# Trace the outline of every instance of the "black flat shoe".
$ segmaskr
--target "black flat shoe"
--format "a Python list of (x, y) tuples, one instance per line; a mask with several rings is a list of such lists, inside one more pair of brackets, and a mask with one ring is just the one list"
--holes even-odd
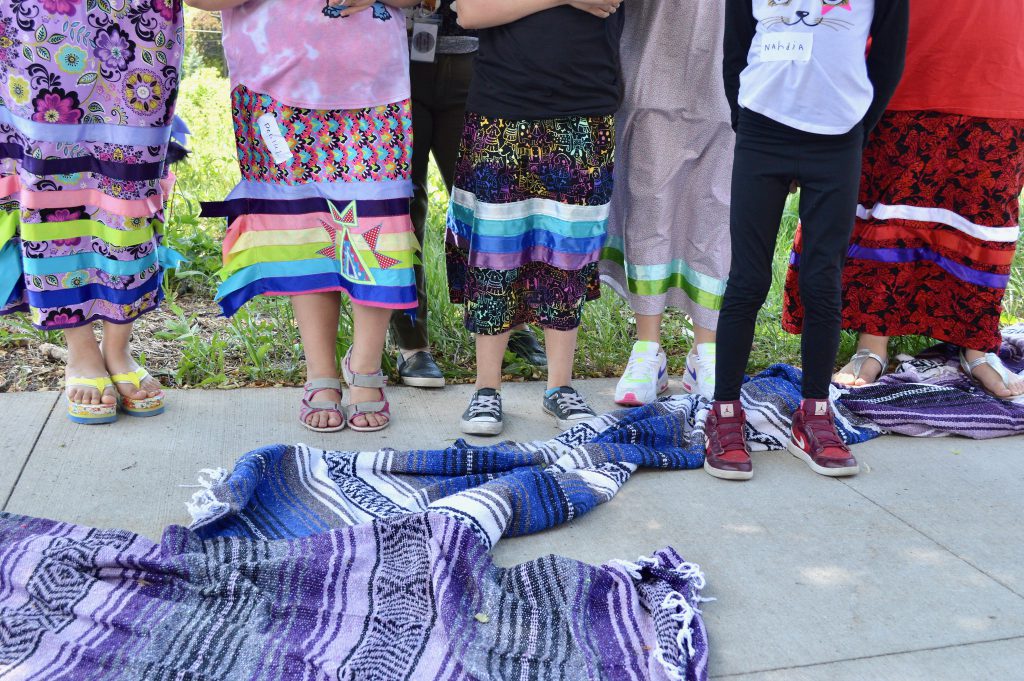
[(532, 330), (528, 326), (527, 328), (512, 332), (509, 339), (508, 348), (511, 352), (531, 365), (539, 367), (546, 367), (548, 363), (545, 350)]
[(423, 388), (440, 388), (445, 386), (445, 379), (431, 354), (426, 351), (420, 351), (411, 356), (407, 361), (400, 352), (398, 358), (398, 370), (401, 382), (406, 385)]

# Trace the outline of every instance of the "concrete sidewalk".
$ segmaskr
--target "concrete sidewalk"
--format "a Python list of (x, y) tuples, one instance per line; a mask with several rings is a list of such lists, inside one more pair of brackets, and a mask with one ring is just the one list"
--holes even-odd
[[(494, 553), (504, 566), (554, 552), (596, 564), (614, 558), (634, 559), (669, 544), (706, 569), (709, 595), (719, 599), (703, 608), (712, 641), (712, 678), (751, 681), (934, 681), (955, 680), (1020, 681), (1024, 672), (1024, 437), (979, 443), (960, 439), (881, 438), (856, 449), (865, 471), (848, 481), (820, 478), (786, 452), (756, 455), (756, 478), (747, 484), (718, 481), (700, 472), (641, 472), (613, 500), (572, 524), (534, 536), (503, 541)], [(188, 522), (184, 505), (200, 468), (230, 466), (241, 453), (264, 444), (301, 442), (332, 449), (440, 447), (456, 437), (456, 423), (471, 390), (467, 385), (436, 392), (391, 388), (395, 425), (380, 435), (310, 433), (295, 422), (300, 391), (291, 389), (171, 392), (167, 414), (152, 420), (123, 418), (113, 426), (79, 427), (68, 422), (58, 393), (0, 394), (0, 503), (5, 511), (104, 527), (122, 527), (156, 538), (166, 524)], [(557, 433), (551, 420), (540, 413), (541, 384), (508, 384), (504, 390), (508, 439), (545, 439)], [(613, 380), (582, 381), (580, 388), (598, 409), (612, 409)]]

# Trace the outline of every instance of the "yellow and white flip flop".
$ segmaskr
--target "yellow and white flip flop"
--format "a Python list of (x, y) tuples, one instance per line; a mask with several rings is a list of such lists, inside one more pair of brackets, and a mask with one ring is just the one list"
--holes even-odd
[[(164, 412), (164, 393), (162, 389), (157, 396), (143, 399), (134, 399), (123, 395), (119, 395), (122, 410), (129, 416), (138, 417), (149, 417), (158, 415)], [(141, 382), (151, 376), (145, 368), (141, 367), (133, 372), (113, 375), (109, 378), (115, 384), (130, 384), (137, 390), (141, 390)]]
[[(117, 420), (117, 404), (85, 404), (73, 402), (68, 397), (68, 419), (75, 423), (89, 425), (110, 423)], [(97, 378), (71, 377), (65, 380), (65, 391), (72, 387), (88, 387), (95, 388), (102, 396), (107, 389), (115, 387), (110, 377), (105, 376)]]

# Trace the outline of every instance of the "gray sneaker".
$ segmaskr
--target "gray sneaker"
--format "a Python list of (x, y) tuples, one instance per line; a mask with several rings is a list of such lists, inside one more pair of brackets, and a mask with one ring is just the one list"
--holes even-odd
[(485, 388), (476, 391), (472, 397), (468, 406), (462, 417), (461, 424), (461, 429), (463, 433), (474, 435), (499, 435), (503, 429), (501, 394), (493, 389)]
[(567, 428), (596, 415), (583, 397), (572, 386), (561, 386), (550, 396), (546, 392), (543, 401), (543, 408), (545, 412), (555, 417), (560, 428)]

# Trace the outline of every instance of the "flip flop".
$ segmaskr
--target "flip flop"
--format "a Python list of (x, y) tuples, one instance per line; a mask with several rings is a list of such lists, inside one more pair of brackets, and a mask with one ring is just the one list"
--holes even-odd
[[(346, 383), (351, 387), (378, 388), (381, 400), (372, 402), (353, 403), (346, 407), (345, 411), (351, 429), (358, 432), (377, 432), (386, 428), (391, 424), (390, 406), (383, 389), (386, 384), (386, 379), (381, 369), (373, 374), (359, 374), (351, 370), (350, 365), (351, 348), (349, 348), (342, 362), (342, 368)], [(377, 426), (358, 426), (352, 423), (352, 419), (359, 414), (379, 414), (387, 417), (387, 421)]]
[[(162, 389), (157, 396), (147, 398), (137, 399), (120, 395), (121, 408), (125, 414), (134, 417), (151, 417), (164, 413), (165, 407), (164, 401), (165, 395)], [(112, 375), (109, 379), (115, 384), (130, 384), (137, 390), (141, 390), (141, 382), (150, 376), (149, 372), (143, 367), (132, 372)]]
[[(67, 412), (69, 420), (77, 424), (92, 425), (111, 423), (117, 420), (117, 404), (85, 404), (73, 402), (68, 398)], [(105, 376), (96, 378), (74, 377), (65, 379), (65, 396), (68, 388), (75, 386), (96, 388), (102, 396), (109, 387), (113, 389), (114, 385), (110, 377)]]
[(962, 371), (985, 392), (991, 396), (1006, 402), (1019, 403), (1024, 403), (1024, 394), (1010, 397), (1001, 397), (994, 394), (985, 387), (984, 383), (974, 376), (974, 370), (983, 365), (988, 365), (996, 372), (1008, 389), (1010, 384), (1011, 373), (1003, 363), (996, 353), (988, 353), (974, 360), (968, 361), (962, 349), (959, 356)]
[[(314, 400), (315, 396), (319, 393), (326, 390), (334, 390), (341, 394), (342, 390), (341, 381), (336, 378), (312, 379), (304, 385), (305, 391), (299, 416), (300, 423), (309, 430), (320, 433), (331, 433), (343, 430), (346, 426), (346, 417), (339, 403), (327, 400)], [(322, 412), (336, 412), (342, 417), (339, 425), (320, 428), (311, 426), (307, 421), (308, 416)]]

